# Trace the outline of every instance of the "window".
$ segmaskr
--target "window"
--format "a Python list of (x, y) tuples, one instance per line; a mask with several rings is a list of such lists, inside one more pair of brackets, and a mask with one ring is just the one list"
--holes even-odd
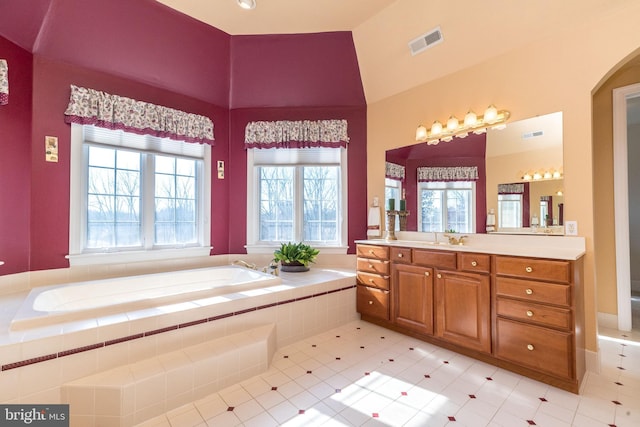
[(522, 227), (523, 194), (498, 194), (498, 228), (518, 228)]
[(247, 225), (248, 247), (253, 247), (253, 253), (261, 246), (271, 247), (267, 251), (272, 251), (273, 246), (281, 242), (302, 241), (322, 247), (346, 247), (346, 157), (346, 150), (341, 148), (312, 148), (290, 149), (273, 148), (271, 149), (248, 149), (248, 200)]
[[(99, 254), (152, 252), (160, 250), (193, 248), (209, 255), (210, 227), (208, 219), (210, 210), (210, 146), (100, 128), (73, 124), (72, 129), (72, 143), (70, 260), (82, 259), (83, 254), (93, 256)], [(164, 255), (172, 257), (180, 256), (174, 253)]]
[(457, 232), (468, 233), (475, 232), (475, 183), (471, 181), (460, 181), (458, 182), (419, 182), (418, 189), (418, 199), (420, 204), (418, 221), (420, 226), (420, 231), (442, 232), (453, 229)]
[[(399, 208), (399, 201), (401, 200), (402, 188), (402, 182), (399, 180), (385, 178), (385, 197), (384, 210), (389, 206), (388, 201), (394, 198), (396, 208)], [(395, 221), (395, 231), (400, 231), (400, 225), (399, 221)]]

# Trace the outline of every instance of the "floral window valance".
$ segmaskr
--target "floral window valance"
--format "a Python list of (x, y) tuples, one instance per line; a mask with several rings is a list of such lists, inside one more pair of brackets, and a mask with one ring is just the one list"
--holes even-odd
[(3, 59), (0, 59), (0, 105), (4, 105), (8, 104), (9, 87), (8, 76), (8, 68), (7, 61)]
[(245, 129), (245, 148), (294, 148), (327, 147), (335, 148), (346, 147), (349, 140), (346, 120), (304, 120), (302, 121), (265, 121), (249, 122)]
[(525, 183), (513, 183), (509, 184), (498, 184), (498, 194), (521, 194), (525, 193)]
[(386, 162), (386, 166), (385, 177), (390, 179), (399, 180), (404, 180), (405, 176), (405, 168), (404, 166), (389, 162)]
[(419, 182), (429, 182), (458, 181), (470, 181), (479, 180), (478, 175), (477, 166), (471, 167), (421, 167), (417, 169)]
[(190, 142), (213, 144), (213, 122), (207, 117), (128, 98), (110, 94), (92, 89), (84, 88), (71, 85), (70, 102), (64, 114), (66, 123), (88, 124), (111, 129), (119, 129), (139, 134), (144, 134)]

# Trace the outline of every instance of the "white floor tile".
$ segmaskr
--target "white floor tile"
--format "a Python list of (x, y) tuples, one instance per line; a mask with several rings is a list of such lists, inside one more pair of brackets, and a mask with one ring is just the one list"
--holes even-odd
[(550, 427), (587, 427), (596, 426), (637, 427), (640, 422), (640, 344), (620, 340), (622, 334), (616, 331), (601, 339), (602, 373), (588, 373), (581, 395), (576, 395), (464, 356), (365, 322), (355, 321), (277, 350), (269, 371), (139, 425), (145, 427), (167, 427), (242, 426), (246, 427), (305, 426), (348, 427), (352, 426), (457, 427), (527, 427), (532, 425)]

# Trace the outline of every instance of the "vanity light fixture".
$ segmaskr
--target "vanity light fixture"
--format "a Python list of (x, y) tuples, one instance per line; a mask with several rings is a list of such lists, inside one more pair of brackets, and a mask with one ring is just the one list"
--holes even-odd
[(242, 8), (248, 10), (250, 10), (255, 9), (256, 5), (256, 0), (237, 0), (238, 5)]
[(471, 110), (466, 114), (463, 121), (458, 120), (454, 114), (446, 121), (446, 127), (439, 121), (435, 120), (430, 129), (420, 124), (416, 130), (416, 141), (421, 142), (426, 142), (430, 145), (438, 144), (440, 141), (447, 142), (451, 141), (455, 137), (462, 138), (466, 137), (469, 133), (480, 134), (485, 133), (487, 128), (498, 129), (502, 129), (506, 127), (506, 123), (510, 116), (510, 112), (505, 110), (499, 110), (491, 104), (485, 111), (483, 116), (479, 117)]
[(524, 173), (520, 178), (524, 181), (554, 180), (562, 178), (562, 174), (560, 170), (556, 170), (550, 169), (551, 170), (535, 171), (531, 172), (531, 171)]

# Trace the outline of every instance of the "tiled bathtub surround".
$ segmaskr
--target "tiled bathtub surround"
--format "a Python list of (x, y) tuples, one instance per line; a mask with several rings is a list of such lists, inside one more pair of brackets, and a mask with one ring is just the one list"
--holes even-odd
[[(314, 268), (302, 276), (294, 273), (282, 274), (282, 284), (268, 289), (259, 289), (206, 299), (99, 318), (15, 332), (7, 331), (10, 318), (2, 317), (3, 330), (0, 334), (0, 365), (4, 369), (0, 374), (0, 401), (8, 403), (34, 402), (55, 403), (60, 402), (59, 389), (62, 384), (105, 370), (132, 363), (167, 352), (241, 331), (249, 326), (272, 323), (276, 324), (278, 347), (357, 318), (355, 311), (355, 275), (353, 269), (330, 269)], [(2, 298), (3, 307), (16, 308), (24, 292), (15, 296), (8, 295)]]
[(640, 342), (626, 341), (629, 337), (616, 331), (609, 331), (600, 337), (602, 368), (601, 374), (588, 373), (579, 396), (366, 322), (356, 321), (299, 341), (277, 351), (270, 370), (143, 423), (139, 427), (201, 427), (236, 426), (255, 427), (296, 426), (415, 426), (524, 427), (533, 426), (556, 427), (634, 427), (640, 424)]

